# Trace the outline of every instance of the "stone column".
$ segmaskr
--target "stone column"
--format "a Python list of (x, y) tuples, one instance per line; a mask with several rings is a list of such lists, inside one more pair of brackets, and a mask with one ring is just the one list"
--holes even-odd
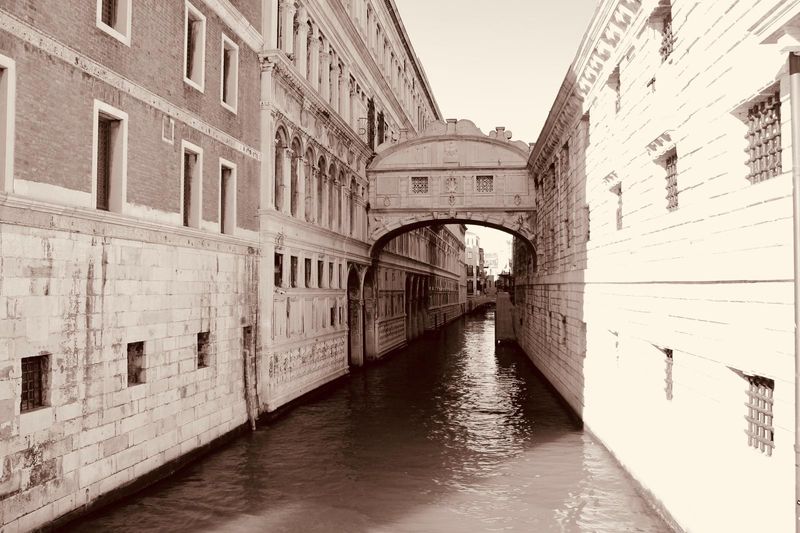
[(321, 77), (321, 85), (319, 89), (320, 94), (325, 101), (330, 101), (330, 77), (331, 57), (327, 43), (323, 43), (320, 55), (320, 67), (322, 76)]
[(307, 72), (308, 20), (306, 7), (301, 5), (298, 10), (298, 24), (297, 37), (295, 51), (295, 66), (304, 78)]
[(310, 77), (309, 81), (314, 89), (319, 91), (319, 79), (320, 57), (320, 51), (319, 34), (317, 26), (313, 24), (312, 28), (309, 58), (311, 63), (310, 66)]
[(283, 18), (281, 22), (283, 30), (281, 47), (287, 55), (294, 53), (294, 17), (296, 9), (292, 0), (283, 0), (281, 7)]

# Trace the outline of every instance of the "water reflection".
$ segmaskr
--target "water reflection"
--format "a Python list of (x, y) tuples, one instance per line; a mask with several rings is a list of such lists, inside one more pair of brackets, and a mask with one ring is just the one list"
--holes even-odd
[(386, 362), (359, 373), (326, 398), (298, 408), (282, 420), (238, 441), (123, 505), (74, 526), (76, 531), (162, 531), (375, 532), (525, 531), (669, 531), (649, 510), (605, 450), (586, 436), (532, 370), (524, 355), (511, 346), (495, 348), (493, 314), (457, 321), (440, 333), (425, 337)]

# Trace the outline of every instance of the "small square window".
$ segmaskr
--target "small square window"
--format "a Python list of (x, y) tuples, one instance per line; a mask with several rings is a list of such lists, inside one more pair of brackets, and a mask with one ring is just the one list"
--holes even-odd
[(224, 34), (222, 35), (221, 58), (221, 105), (234, 113), (237, 113), (238, 93), (238, 59), (239, 47), (229, 38)]
[(208, 367), (210, 363), (210, 332), (199, 332), (197, 335), (197, 344), (196, 348), (197, 356), (197, 368), (201, 368)]
[(188, 2), (185, 3), (184, 59), (184, 81), (201, 92), (204, 90), (205, 49), (206, 27), (206, 17), (198, 9)]
[(49, 355), (41, 355), (37, 356), (22, 358), (21, 365), (22, 378), (20, 411), (23, 412), (30, 411), (42, 407), (46, 405), (46, 398), (47, 374), (49, 366)]
[(476, 192), (481, 193), (493, 193), (493, 176), (476, 176)]
[(130, 47), (131, 41), (131, 24), (132, 0), (97, 0), (96, 26), (109, 35), (126, 45)]
[(411, 190), (412, 194), (427, 194), (429, 190), (428, 183), (428, 177), (411, 177)]
[(144, 342), (140, 341), (127, 344), (127, 382), (129, 386), (144, 383), (145, 381), (145, 361)]

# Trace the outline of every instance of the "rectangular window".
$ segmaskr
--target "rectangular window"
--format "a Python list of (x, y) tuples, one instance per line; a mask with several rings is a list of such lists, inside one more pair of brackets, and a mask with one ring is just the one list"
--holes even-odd
[(747, 112), (748, 135), (748, 158), (749, 172), (747, 179), (752, 183), (757, 183), (779, 175), (782, 171), (781, 120), (781, 111), (780, 92), (776, 92), (757, 104), (750, 107)]
[(620, 231), (623, 227), (623, 215), (622, 190), (621, 183), (618, 183), (609, 190), (617, 197), (616, 220), (616, 229)]
[(621, 109), (621, 89), (620, 68), (618, 64), (610, 76), (607, 83), (610, 89), (612, 90), (614, 99), (614, 112), (618, 114)]
[(290, 269), (291, 287), (294, 288), (298, 287), (298, 256), (290, 256)]
[(745, 376), (749, 384), (747, 392), (747, 413), (745, 417), (747, 421), (748, 444), (752, 447), (758, 449), (770, 457), (774, 448), (773, 405), (774, 380), (758, 376)]
[(186, 141), (182, 141), (182, 148), (183, 160), (181, 181), (182, 183), (181, 195), (182, 221), (183, 225), (189, 227), (200, 228), (201, 224), (202, 189), (202, 149)]
[(126, 194), (127, 164), (127, 114), (100, 101), (95, 99), (93, 111), (94, 122), (93, 133), (92, 177), (93, 193), (96, 209), (117, 212), (122, 212)]
[(338, 283), (337, 285), (340, 289), (343, 285), (343, 265), (339, 263), (338, 268)]
[(197, 368), (201, 368), (208, 367), (210, 363), (210, 332), (199, 332), (197, 335), (197, 343), (196, 347), (197, 355)]
[(219, 214), (220, 228), (220, 233), (234, 235), (235, 234), (236, 222), (236, 199), (237, 194), (236, 173), (236, 165), (228, 161), (220, 160), (220, 193), (219, 204), (220, 210)]
[(234, 113), (237, 113), (238, 95), (238, 59), (239, 47), (229, 38), (224, 34), (222, 35), (221, 58), (221, 105)]
[(127, 382), (129, 386), (144, 383), (145, 381), (144, 371), (145, 365), (144, 341), (140, 341), (127, 344)]
[(202, 92), (204, 91), (205, 37), (206, 39), (206, 18), (198, 9), (188, 2), (185, 3), (184, 59), (184, 81), (191, 86)]
[(428, 184), (428, 177), (411, 177), (411, 190), (412, 194), (427, 194), (429, 189)]
[(481, 193), (493, 193), (493, 176), (476, 176), (476, 192)]
[(336, 307), (334, 306), (330, 308), (330, 325), (331, 327), (335, 326), (336, 322)]
[(274, 287), (279, 288), (283, 286), (283, 254), (279, 253), (274, 253)]
[(666, 61), (673, 51), (675, 39), (673, 32), (671, 6), (668, 2), (667, 5), (662, 8), (661, 21), (660, 19), (661, 29), (660, 31), (662, 40), (659, 50), (662, 62)]
[(330, 261), (328, 270), (329, 276), (329, 283), (328, 287), (331, 288), (335, 288), (334, 281), (334, 264)]
[(667, 202), (667, 207), (668, 211), (675, 211), (678, 207), (678, 197), (677, 174), (677, 162), (678, 158), (676, 152), (674, 151), (665, 159)]
[(317, 265), (317, 285), (318, 289), (323, 287), (324, 272), (324, 261), (320, 260), (318, 260)]
[(20, 412), (30, 411), (46, 405), (46, 393), (45, 388), (47, 384), (47, 375), (49, 363), (48, 355), (41, 355), (37, 356), (22, 358), (21, 365), (22, 378)]
[(97, 0), (96, 26), (109, 35), (126, 45), (130, 47), (131, 41), (131, 22), (132, 0)]
[(16, 75), (15, 62), (9, 58), (0, 54), (0, 188), (0, 192), (13, 192), (14, 133), (15, 117), (15, 79)]
[(304, 261), (304, 269), (305, 287), (307, 288), (311, 287), (312, 266), (312, 262), (310, 258), (306, 258)]

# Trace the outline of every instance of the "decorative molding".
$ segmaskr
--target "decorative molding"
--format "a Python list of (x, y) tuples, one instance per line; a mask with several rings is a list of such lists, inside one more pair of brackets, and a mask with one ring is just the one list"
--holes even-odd
[(655, 161), (664, 157), (671, 150), (675, 148), (675, 142), (672, 136), (674, 134), (673, 130), (666, 130), (657, 137), (646, 146), (649, 156)]
[(180, 121), (199, 132), (255, 160), (261, 161), (261, 152), (247, 145), (225, 132), (206, 122), (191, 112), (177, 106), (146, 88), (126, 78), (103, 65), (63, 44), (26, 23), (0, 10), (0, 31), (4, 31), (23, 41), (29, 45), (67, 63), (85, 73), (125, 93), (135, 99)]
[(244, 15), (237, 10), (229, 0), (200, 0), (212, 11), (246, 44), (254, 51), (258, 52), (264, 48), (264, 40), (262, 35), (247, 19)]

